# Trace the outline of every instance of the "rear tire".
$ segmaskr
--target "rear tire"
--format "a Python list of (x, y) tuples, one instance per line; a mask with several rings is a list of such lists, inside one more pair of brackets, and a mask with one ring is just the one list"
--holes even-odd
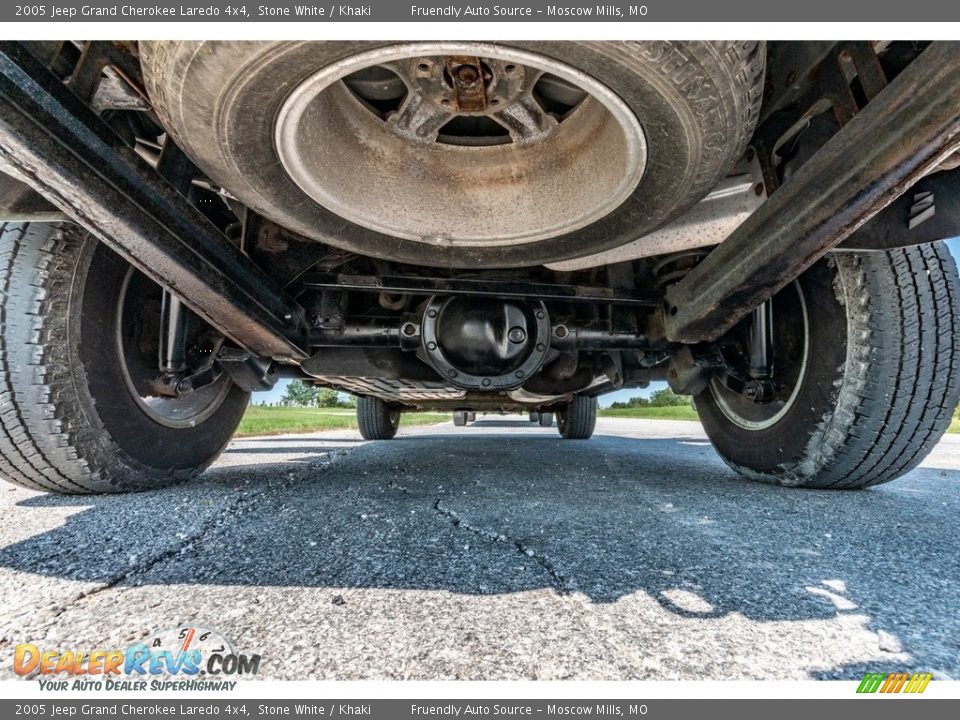
[(452, 414), (453, 424), (458, 427), (463, 427), (467, 425), (468, 417), (467, 412), (463, 411), (456, 411)]
[(388, 440), (394, 438), (399, 428), (400, 410), (396, 408), (392, 408), (384, 401), (375, 397), (363, 396), (358, 398), (357, 405), (357, 417), (360, 433), (365, 440)]
[[(148, 294), (135, 292), (134, 287), (159, 294), (159, 289), (86, 232), (73, 225), (0, 223), (0, 474), (8, 480), (29, 489), (69, 494), (113, 492), (154, 488), (187, 479), (202, 471), (214, 460), (232, 436), (248, 404), (249, 394), (232, 384), (226, 376), (192, 396), (199, 404), (191, 407), (191, 400), (165, 401), (133, 395), (132, 370), (157, 357), (154, 350), (141, 359), (135, 346), (123, 343), (135, 323), (122, 321), (128, 300), (136, 303)], [(144, 304), (136, 318), (146, 323), (150, 306)]]
[(954, 260), (943, 242), (882, 252), (836, 253), (816, 264), (798, 280), (799, 297), (805, 304), (807, 346), (793, 398), (764, 422), (745, 422), (743, 416), (760, 410), (725, 392), (715, 381), (695, 399), (704, 428), (719, 454), (731, 467), (750, 479), (782, 485), (813, 488), (861, 488), (891, 481), (916, 467), (945, 433), (960, 397), (960, 339), (956, 330), (960, 314), (960, 285)]
[(581, 395), (575, 395), (571, 401), (562, 409), (557, 411), (557, 419), (558, 429), (562, 437), (569, 440), (582, 440), (591, 438), (595, 428), (597, 415), (597, 398)]
[(540, 427), (548, 428), (553, 426), (554, 422), (554, 414), (547, 412), (541, 412), (539, 416), (538, 422)]

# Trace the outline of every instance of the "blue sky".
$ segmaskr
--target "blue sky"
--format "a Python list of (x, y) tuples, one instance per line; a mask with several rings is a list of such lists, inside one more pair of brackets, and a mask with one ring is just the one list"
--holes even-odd
[[(666, 383), (654, 382), (646, 389), (626, 389), (603, 395), (600, 399), (600, 406), (605, 407), (616, 401), (623, 401), (636, 396), (648, 397), (653, 392), (661, 388), (666, 387)], [(270, 403), (278, 402), (284, 393), (288, 380), (280, 380), (272, 390), (254, 394), (252, 400), (256, 403), (264, 401)], [(960, 262), (960, 238), (947, 239), (947, 244), (955, 258)]]

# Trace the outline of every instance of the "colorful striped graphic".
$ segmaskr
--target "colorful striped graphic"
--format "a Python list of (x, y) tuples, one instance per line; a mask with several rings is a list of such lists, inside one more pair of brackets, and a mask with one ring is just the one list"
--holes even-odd
[(905, 673), (870, 673), (866, 674), (856, 691), (858, 693), (908, 693), (912, 694), (923, 693), (932, 677), (931, 673), (917, 673), (911, 674)]

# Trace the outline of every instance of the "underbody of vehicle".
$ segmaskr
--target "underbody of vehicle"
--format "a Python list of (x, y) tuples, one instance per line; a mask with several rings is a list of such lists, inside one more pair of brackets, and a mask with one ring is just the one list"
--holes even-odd
[(861, 487), (891, 480), (917, 465), (945, 430), (960, 395), (957, 269), (940, 240), (960, 234), (960, 46), (952, 43), (806, 42), (92, 42), (3, 43), (0, 52), (0, 201), (3, 264), (0, 474), (29, 487), (66, 493), (137, 489), (188, 477), (208, 465), (231, 437), (251, 393), (289, 377), (358, 395), (359, 428), (367, 439), (391, 439), (404, 411), (448, 409), (462, 426), (477, 412), (527, 412), (571, 440), (591, 437), (601, 394), (664, 380), (678, 393), (691, 394), (711, 441), (729, 465), (753, 480), (806, 487)]

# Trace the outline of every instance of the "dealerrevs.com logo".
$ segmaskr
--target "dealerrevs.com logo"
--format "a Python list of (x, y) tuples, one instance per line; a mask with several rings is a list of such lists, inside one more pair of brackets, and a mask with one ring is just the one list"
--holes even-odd
[(16, 645), (14, 656), (14, 672), (26, 679), (38, 679), (41, 690), (113, 690), (130, 691), (159, 690), (233, 690), (239, 677), (258, 674), (261, 655), (236, 652), (231, 641), (219, 632), (196, 626), (182, 626), (161, 631), (124, 649), (50, 649), (27, 643)]

